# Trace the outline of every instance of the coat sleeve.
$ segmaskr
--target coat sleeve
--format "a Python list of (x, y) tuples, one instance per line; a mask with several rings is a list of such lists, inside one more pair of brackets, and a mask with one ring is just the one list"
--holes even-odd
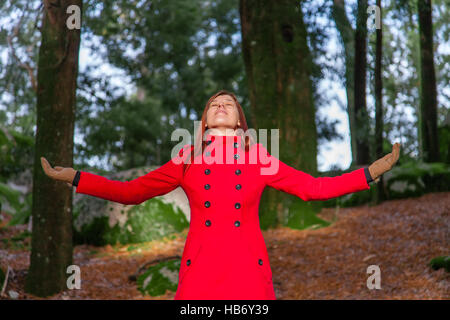
[(291, 167), (268, 153), (264, 146), (260, 145), (261, 150), (260, 154), (264, 159), (264, 163), (260, 166), (266, 169), (266, 174), (264, 174), (266, 185), (285, 192), (299, 197), (305, 201), (314, 200), (326, 200), (347, 194), (370, 189), (365, 173), (364, 168), (361, 168), (348, 173), (333, 177), (314, 177), (309, 174)]
[(178, 155), (160, 167), (142, 176), (130, 181), (121, 181), (111, 180), (101, 176), (87, 172), (81, 171), (76, 193), (85, 194), (124, 204), (139, 204), (151, 198), (165, 194), (173, 190), (179, 186), (181, 182), (183, 173), (183, 165), (188, 153), (188, 147), (185, 145)]

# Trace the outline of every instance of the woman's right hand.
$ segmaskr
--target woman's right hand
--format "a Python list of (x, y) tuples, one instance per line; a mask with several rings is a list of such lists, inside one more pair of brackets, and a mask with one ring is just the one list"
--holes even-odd
[(47, 160), (43, 157), (41, 157), (41, 164), (43, 169), (46, 174), (46, 175), (55, 180), (66, 182), (71, 187), (77, 171), (72, 168), (68, 167), (68, 168), (57, 166), (56, 165), (53, 169)]

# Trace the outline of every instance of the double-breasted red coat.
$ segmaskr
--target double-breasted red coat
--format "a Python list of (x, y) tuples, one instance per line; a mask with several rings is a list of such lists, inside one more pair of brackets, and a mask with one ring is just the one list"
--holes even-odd
[(189, 231), (185, 244), (179, 272), (179, 282), (175, 299), (276, 299), (272, 281), (272, 273), (266, 247), (259, 224), (259, 201), (264, 188), (268, 186), (297, 196), (304, 200), (324, 200), (354, 192), (370, 189), (363, 168), (335, 177), (315, 177), (287, 165), (269, 153), (261, 143), (253, 144), (247, 151), (243, 148), (240, 136), (229, 136), (207, 135), (207, 146), (202, 155), (197, 156), (183, 176), (183, 163), (193, 146), (186, 145), (178, 155), (160, 167), (139, 178), (126, 182), (110, 180), (104, 177), (86, 172), (81, 172), (76, 192), (90, 195), (125, 204), (138, 204), (153, 197), (165, 194), (181, 185), (189, 200), (191, 216)]

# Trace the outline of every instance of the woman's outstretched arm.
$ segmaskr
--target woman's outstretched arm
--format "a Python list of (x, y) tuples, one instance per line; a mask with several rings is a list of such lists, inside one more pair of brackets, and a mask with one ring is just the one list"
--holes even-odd
[(299, 197), (305, 201), (314, 200), (325, 200), (360, 191), (370, 189), (369, 181), (373, 180), (378, 181), (381, 174), (391, 169), (398, 158), (398, 144), (394, 145), (392, 154), (390, 153), (370, 166), (365, 168), (360, 168), (348, 173), (333, 177), (313, 177), (312, 175), (296, 169), (284, 163), (275, 157), (271, 156), (263, 146), (259, 144), (262, 149), (261, 155), (266, 158), (264, 162), (269, 161), (264, 167), (273, 167), (273, 170), (267, 170), (270, 174), (265, 175), (266, 185)]
[[(130, 181), (120, 181), (107, 179), (106, 177), (83, 171), (76, 171), (71, 168), (61, 168), (59, 172), (66, 171), (65, 175), (58, 175), (56, 166), (54, 170), (43, 157), (41, 160), (44, 170), (49, 177), (69, 183), (70, 182), (77, 187), (75, 192), (89, 195), (124, 204), (139, 204), (151, 198), (168, 193), (178, 187), (181, 181), (183, 173), (183, 162), (174, 160), (186, 158), (179, 156), (184, 153), (180, 151), (179, 155), (155, 170), (151, 171), (145, 175)], [(183, 151), (187, 150), (186, 145)]]

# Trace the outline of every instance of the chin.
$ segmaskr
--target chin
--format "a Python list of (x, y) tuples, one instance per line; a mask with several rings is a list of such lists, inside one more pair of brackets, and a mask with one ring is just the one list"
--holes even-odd
[(220, 127), (218, 126), (232, 128), (232, 125), (230, 123), (224, 122), (217, 122), (213, 123), (212, 127)]

